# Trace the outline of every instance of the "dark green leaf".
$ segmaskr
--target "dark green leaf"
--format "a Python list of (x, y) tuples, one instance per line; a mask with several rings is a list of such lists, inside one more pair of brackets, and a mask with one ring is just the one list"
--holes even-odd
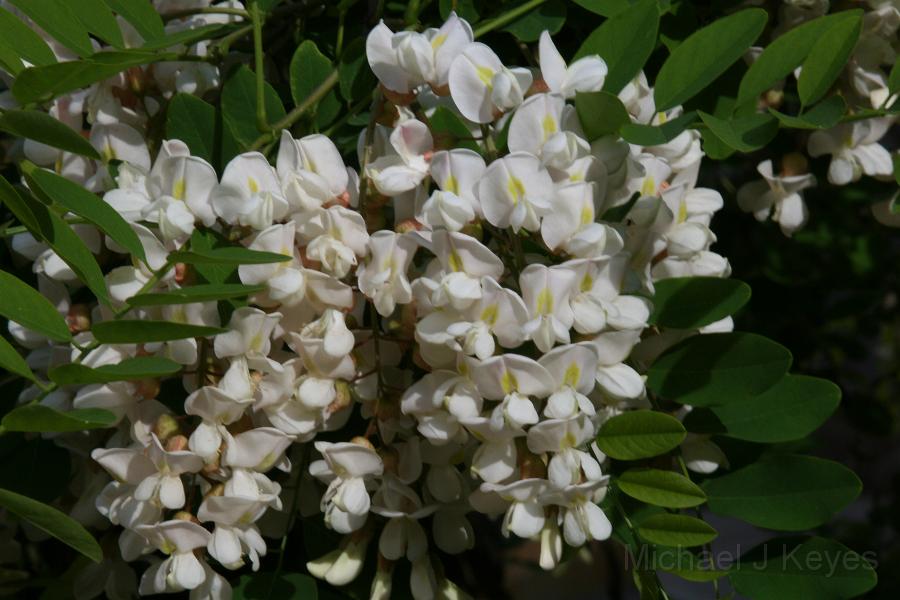
[(147, 41), (162, 37), (165, 33), (162, 20), (151, 3), (143, 0), (103, 0), (107, 5), (135, 28), (140, 35)]
[(193, 264), (238, 265), (247, 264), (264, 264), (289, 261), (293, 258), (287, 255), (276, 253), (252, 250), (236, 246), (203, 250), (197, 249), (189, 251), (180, 251), (170, 254), (171, 262), (181, 262)]
[(9, 0), (45, 31), (63, 45), (82, 57), (90, 55), (93, 51), (88, 32), (81, 23), (73, 10), (74, 6), (63, 0)]
[(668, 414), (647, 410), (638, 410), (623, 413), (613, 417), (604, 423), (597, 434), (597, 445), (606, 454), (613, 458), (621, 460), (635, 460), (657, 456), (666, 453), (679, 445), (684, 439), (686, 435), (685, 429), (679, 421)]
[(888, 79), (888, 88), (891, 95), (893, 95), (900, 92), (900, 61), (896, 61), (891, 69)]
[(0, 129), (16, 136), (34, 140), (65, 151), (82, 155), (90, 158), (99, 160), (100, 156), (87, 139), (68, 126), (44, 112), (33, 110), (7, 110), (0, 117)]
[(310, 575), (295, 573), (277, 573), (260, 572), (241, 576), (237, 585), (234, 589), (233, 600), (266, 600), (280, 598), (290, 598), (300, 600), (317, 600), (318, 594), (316, 581)]
[(533, 42), (538, 40), (542, 32), (546, 30), (552, 35), (559, 32), (565, 22), (566, 14), (566, 3), (561, 0), (549, 0), (503, 28), (503, 30), (509, 32), (522, 42)]
[(837, 125), (846, 112), (847, 105), (841, 96), (831, 96), (800, 115), (790, 116), (771, 108), (768, 110), (786, 127), (804, 129), (829, 129)]
[(656, 0), (641, 0), (626, 10), (620, 12), (603, 23), (582, 43), (573, 60), (586, 56), (596, 54), (601, 56), (607, 64), (608, 71), (603, 90), (616, 94), (638, 74), (655, 48), (659, 21), (659, 12)]
[(737, 105), (743, 105), (770, 89), (779, 81), (787, 76), (805, 60), (817, 40), (821, 38), (830, 27), (849, 16), (858, 15), (863, 11), (846, 11), (813, 19), (783, 34), (770, 43), (751, 65), (741, 80), (738, 94)]
[(160, 342), (199, 337), (207, 337), (228, 331), (222, 328), (187, 324), (165, 321), (137, 320), (123, 320), (107, 321), (94, 324), (92, 329), (95, 339), (101, 343), (115, 344)]
[(173, 361), (159, 357), (137, 357), (124, 360), (117, 364), (105, 365), (94, 368), (75, 363), (61, 365), (50, 370), (49, 375), (50, 379), (59, 385), (78, 385), (124, 381), (161, 377), (174, 374), (180, 371), (183, 366)]
[(577, 92), (575, 100), (575, 106), (583, 129), (589, 142), (605, 135), (616, 133), (625, 125), (631, 123), (630, 116), (619, 98), (608, 92), (602, 91), (598, 92)]
[(737, 280), (707, 277), (685, 277), (666, 279), (654, 283), (655, 293), (652, 299), (653, 309), (649, 322), (650, 324), (681, 329), (696, 329), (732, 315), (750, 299), (751, 291), (747, 284)]
[(656, 469), (633, 469), (623, 472), (616, 481), (620, 490), (629, 496), (648, 504), (670, 508), (687, 508), (697, 506), (706, 502), (706, 495), (703, 490), (689, 479), (678, 473)]
[(653, 515), (641, 521), (638, 527), (638, 532), (642, 538), (654, 544), (675, 547), (686, 547), (699, 546), (710, 542), (717, 537), (717, 531), (704, 521), (695, 517), (679, 514), (664, 513)]
[[(290, 83), (292, 96), (295, 104), (299, 105), (307, 99), (317, 87), (327, 79), (334, 69), (330, 60), (320, 52), (313, 41), (306, 40), (297, 47), (290, 64)], [(341, 106), (333, 89), (312, 109), (315, 116), (314, 120), (319, 127), (325, 126), (333, 120), (341, 110)]]
[[(256, 124), (256, 79), (254, 73), (245, 66), (241, 66), (224, 84), (221, 96), (221, 104), (225, 122), (229, 127), (236, 140), (245, 147), (249, 147), (261, 134)], [(266, 115), (269, 123), (279, 120), (285, 116), (285, 111), (277, 92), (266, 82), (264, 95), (266, 108)]]
[(827, 29), (814, 44), (804, 62), (798, 81), (798, 92), (802, 106), (809, 106), (823, 97), (844, 68), (859, 37), (862, 25), (861, 16), (855, 15), (840, 20)]
[(44, 65), (56, 63), (56, 57), (45, 41), (35, 32), (16, 16), (4, 9), (0, 9), (0, 30), (3, 34), (0, 38), (0, 44), (17, 57), (16, 63), (7, 66), (14, 69), (13, 74), (17, 74), (24, 67), (18, 59), (24, 59), (34, 65)]
[(463, 122), (460, 117), (446, 107), (438, 106), (428, 120), (429, 128), (433, 136), (435, 149), (466, 148), (480, 153), (479, 145), (473, 140), (473, 134)]
[(692, 111), (656, 126), (633, 123), (623, 126), (620, 133), (623, 138), (630, 143), (645, 146), (663, 145), (674, 139), (693, 124), (698, 116)]
[(446, 20), (454, 9), (458, 16), (471, 24), (473, 24), (479, 20), (478, 4), (478, 0), (439, 0), (439, 8), (442, 19)]
[(65, 320), (53, 304), (37, 290), (5, 271), (0, 271), (0, 315), (18, 323), (55, 341), (66, 342), (70, 341), (72, 337)]
[(36, 377), (28, 366), (25, 360), (13, 346), (4, 338), (0, 336), (0, 367), (11, 373), (28, 379), (32, 381), (36, 381)]
[(24, 168), (29, 181), (34, 187), (54, 202), (92, 223), (132, 255), (146, 263), (146, 257), (143, 246), (136, 234), (129, 224), (120, 216), (118, 212), (98, 196), (75, 183), (48, 170), (35, 167), (31, 165)]
[(632, 3), (627, 0), (574, 0), (575, 3), (590, 11), (605, 17), (611, 17), (629, 8)]
[(828, 380), (799, 375), (788, 375), (763, 393), (744, 401), (711, 408), (729, 436), (754, 442), (775, 443), (801, 439), (813, 432), (835, 411), (840, 402), (841, 392), (837, 386)]
[(116, 420), (115, 415), (109, 411), (97, 408), (76, 409), (66, 412), (62, 412), (41, 404), (29, 404), (16, 408), (5, 415), (2, 420), (2, 427), (7, 431), (30, 432), (69, 432), (111, 427)]
[(691, 35), (673, 51), (660, 70), (655, 82), (654, 95), (657, 111), (663, 111), (685, 102), (710, 84), (736, 62), (760, 35), (767, 21), (767, 12), (756, 8), (743, 10), (718, 20)]
[(169, 103), (166, 115), (166, 135), (168, 139), (178, 139), (186, 143), (190, 150), (192, 155), (200, 157), (208, 162), (212, 162), (214, 155), (215, 127), (215, 108), (201, 99), (189, 94), (180, 93), (175, 95)]
[(264, 285), (251, 286), (239, 284), (208, 284), (182, 288), (164, 293), (150, 293), (138, 295), (127, 300), (131, 306), (151, 306), (194, 303), (199, 302), (215, 301), (248, 296), (266, 290)]
[(146, 42), (139, 48), (144, 51), (157, 50), (166, 50), (181, 45), (189, 46), (199, 41), (221, 37), (233, 31), (240, 26), (236, 24), (231, 23), (227, 24), (214, 24), (176, 31), (150, 41)]
[(663, 397), (685, 404), (700, 406), (718, 405), (743, 401), (766, 390), (780, 380), (787, 372), (792, 361), (791, 353), (782, 346), (762, 336), (748, 333), (733, 332), (699, 335), (693, 336), (677, 344), (662, 354), (648, 370), (647, 386), (649, 390)]
[(58, 539), (93, 561), (97, 563), (101, 562), (103, 555), (101, 548), (94, 538), (75, 520), (54, 508), (22, 495), (0, 488), (0, 505), (45, 532)]
[(736, 591), (743, 596), (757, 600), (809, 599), (824, 600), (840, 600), (862, 597), (877, 584), (877, 577), (873, 565), (865, 558), (834, 540), (814, 537), (798, 545), (785, 540), (771, 540), (752, 550), (733, 564), (729, 571), (729, 577)]
[(758, 149), (769, 143), (778, 132), (778, 120), (768, 114), (761, 113), (744, 116), (734, 117), (728, 120), (718, 118), (702, 111), (697, 111), (703, 122), (716, 136), (730, 147), (741, 152), (747, 153)]
[(731, 473), (705, 482), (703, 486), (707, 494), (710, 509), (717, 514), (738, 518), (757, 526), (786, 531), (800, 531), (819, 526), (857, 497), (861, 489), (859, 478), (848, 468), (835, 462), (809, 456), (791, 455), (779, 455), (764, 459)]
[(361, 38), (357, 38), (345, 47), (340, 57), (339, 72), (339, 86), (342, 96), (349, 102), (353, 102), (371, 95), (377, 84), (376, 80), (367, 62), (365, 52), (365, 41)]
[(108, 44), (117, 48), (121, 48), (125, 46), (121, 30), (115, 17), (103, 0), (78, 0), (78, 9), (73, 11), (83, 26), (91, 33)]

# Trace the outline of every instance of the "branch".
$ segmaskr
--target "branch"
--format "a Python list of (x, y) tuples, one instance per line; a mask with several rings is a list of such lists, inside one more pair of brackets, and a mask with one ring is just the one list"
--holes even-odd
[(478, 38), (494, 30), (504, 26), (514, 21), (547, 1), (548, 0), (530, 0), (522, 4), (499, 16), (484, 23), (474, 30), (474, 38)]

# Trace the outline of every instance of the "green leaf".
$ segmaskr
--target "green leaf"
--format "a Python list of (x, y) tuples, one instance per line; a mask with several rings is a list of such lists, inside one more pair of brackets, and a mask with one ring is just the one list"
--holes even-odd
[(434, 149), (466, 148), (480, 153), (481, 150), (473, 138), (473, 134), (457, 114), (445, 107), (439, 105), (428, 119), (428, 124), (434, 140)]
[(627, 0), (574, 0), (575, 3), (590, 11), (605, 17), (611, 17), (629, 8), (632, 3)]
[(16, 136), (29, 139), (69, 152), (99, 160), (100, 156), (87, 139), (65, 124), (44, 112), (35, 110), (7, 110), (0, 117), (0, 129)]
[[(4, 9), (0, 9), (0, 30), (3, 34), (0, 38), (0, 46), (4, 47), (18, 59), (24, 59), (34, 65), (48, 65), (56, 62), (55, 56), (45, 41), (35, 32), (16, 16)], [(24, 68), (20, 61), (8, 67), (15, 69), (13, 73), (15, 75)]]
[(503, 31), (509, 32), (520, 41), (528, 43), (537, 41), (544, 30), (548, 31), (552, 35), (558, 33), (565, 22), (566, 14), (566, 3), (561, 0), (550, 0), (527, 13), (503, 28)]
[(635, 123), (627, 124), (621, 128), (620, 134), (629, 143), (645, 146), (663, 145), (674, 139), (693, 124), (697, 117), (696, 112), (692, 111), (656, 126), (644, 125)]
[(174, 96), (169, 103), (166, 115), (166, 135), (168, 139), (178, 139), (184, 142), (190, 149), (192, 155), (200, 157), (208, 162), (212, 162), (214, 157), (215, 129), (216, 116), (214, 107), (196, 96), (184, 93), (179, 93)]
[(721, 119), (702, 111), (697, 112), (704, 123), (716, 136), (730, 147), (741, 152), (748, 153), (763, 147), (771, 141), (778, 132), (778, 120), (771, 115), (762, 113), (736, 117), (727, 120)]
[(823, 97), (841, 72), (846, 64), (860, 35), (862, 24), (861, 16), (857, 14), (840, 20), (830, 27), (817, 39), (804, 62), (798, 81), (798, 92), (802, 106), (809, 106)]
[(144, 0), (103, 0), (107, 5), (135, 28), (140, 35), (147, 41), (162, 37), (165, 33), (162, 20), (151, 3)]
[(818, 537), (814, 537), (798, 545), (787, 540), (771, 540), (750, 551), (733, 564), (729, 571), (729, 577), (736, 591), (743, 596), (757, 600), (775, 600), (808, 598), (819, 600), (840, 600), (862, 597), (877, 584), (877, 576), (872, 563), (852, 550), (835, 541)]
[(624, 460), (635, 460), (657, 456), (666, 453), (679, 445), (685, 438), (686, 432), (680, 421), (667, 414), (648, 410), (638, 410), (623, 413), (613, 417), (604, 423), (597, 434), (597, 445), (606, 454), (615, 459)]
[(178, 251), (170, 254), (169, 258), (173, 263), (181, 262), (192, 264), (232, 265), (253, 264), (265, 264), (283, 262), (292, 260), (292, 256), (276, 253), (252, 250), (241, 247), (233, 246), (206, 250), (196, 249), (189, 251)]
[(0, 336), (0, 366), (11, 373), (33, 381), (37, 381), (36, 377), (27, 364), (25, 360), (17, 350), (4, 338)]
[(710, 84), (735, 63), (760, 35), (767, 21), (767, 12), (756, 8), (743, 10), (718, 20), (694, 33), (676, 48), (662, 66), (656, 79), (654, 93), (657, 111), (663, 111), (685, 102)]
[(808, 110), (796, 116), (790, 116), (771, 108), (767, 110), (776, 117), (784, 127), (803, 129), (829, 129), (838, 124), (846, 112), (847, 106), (842, 97), (835, 95), (824, 100)]
[(55, 341), (65, 342), (71, 341), (72, 337), (65, 320), (53, 304), (37, 290), (5, 271), (0, 271), (0, 315), (5, 317), (31, 330), (39, 333)]
[(803, 63), (816, 41), (821, 38), (828, 29), (836, 23), (849, 17), (862, 14), (862, 10), (856, 10), (827, 15), (812, 20), (788, 31), (771, 42), (750, 66), (741, 81), (738, 92), (737, 105), (744, 105), (769, 89)]
[(892, 96), (900, 91), (900, 61), (896, 61), (891, 69), (888, 79), (888, 86), (889, 92)]
[(168, 359), (159, 357), (136, 357), (126, 359), (117, 364), (105, 365), (94, 368), (76, 363), (70, 363), (50, 369), (49, 374), (50, 379), (59, 385), (80, 385), (161, 377), (177, 373), (182, 369), (181, 365)]
[(93, 51), (88, 32), (81, 23), (73, 10), (73, 5), (63, 0), (11, 0), (9, 1), (23, 12), (45, 31), (63, 45), (82, 57), (90, 55)]
[(731, 473), (705, 482), (703, 486), (707, 494), (710, 510), (717, 514), (738, 518), (757, 526), (786, 531), (800, 531), (819, 526), (855, 499), (861, 491), (861, 482), (854, 472), (839, 463), (809, 456), (791, 455), (778, 455), (764, 459)]
[[(43, 240), (73, 271), (76, 275), (94, 294), (101, 303), (109, 305), (109, 299), (103, 274), (94, 256), (79, 236), (54, 212), (42, 203), (36, 200), (26, 204), (5, 179), (0, 184), (0, 188), (7, 187), (5, 191), (0, 189), (0, 195), (18, 218), (37, 238)], [(17, 198), (20, 203), (14, 207), (7, 201)]]
[[(256, 124), (256, 79), (254, 73), (245, 66), (241, 66), (224, 84), (221, 95), (221, 105), (225, 122), (229, 127), (236, 140), (246, 148), (250, 146), (261, 134)], [(285, 110), (277, 93), (269, 84), (265, 82), (264, 93), (267, 120), (272, 123), (281, 119), (286, 115)]]
[(656, 469), (633, 469), (623, 472), (616, 481), (620, 490), (631, 497), (651, 505), (669, 508), (687, 508), (697, 506), (706, 502), (706, 495), (702, 489), (685, 476), (675, 472)]
[(78, 10), (74, 11), (81, 24), (91, 33), (108, 44), (117, 48), (123, 48), (125, 44), (120, 27), (115, 17), (103, 0), (78, 0)]
[(365, 47), (365, 42), (363, 38), (357, 38), (347, 45), (343, 50), (340, 56), (339, 67), (339, 88), (342, 96), (349, 102), (353, 102), (371, 95), (373, 90), (378, 84), (366, 60)]
[(42, 169), (28, 163), (23, 168), (30, 184), (55, 203), (80, 216), (96, 226), (118, 244), (143, 262), (147, 260), (143, 246), (136, 234), (129, 224), (120, 216), (118, 212), (98, 196), (75, 183), (48, 170)]
[(699, 546), (710, 542), (717, 537), (717, 530), (699, 518), (679, 514), (663, 513), (650, 516), (638, 524), (638, 532), (640, 536), (650, 543), (674, 547), (686, 547)]
[(310, 575), (295, 573), (276, 573), (261, 572), (250, 574), (242, 575), (233, 591), (233, 600), (266, 600), (280, 598), (292, 598), (300, 600), (317, 600), (318, 594), (316, 581)]
[[(306, 40), (297, 47), (290, 64), (290, 79), (291, 93), (295, 104), (299, 106), (321, 84), (329, 77), (334, 69), (330, 60), (319, 51), (315, 43), (310, 40)], [(313, 109), (316, 126), (322, 127), (333, 121), (342, 108), (335, 93), (332, 89)]]
[(732, 315), (750, 299), (751, 289), (747, 284), (738, 280), (707, 277), (684, 277), (665, 279), (654, 283), (655, 293), (652, 299), (653, 311), (648, 322), (653, 325), (682, 329), (696, 329)]
[(608, 92), (601, 91), (597, 92), (576, 92), (575, 103), (578, 116), (589, 142), (606, 135), (616, 133), (620, 130), (622, 126), (631, 123), (630, 116), (619, 98)]
[(52, 64), (24, 69), (14, 81), (12, 87), (13, 94), (20, 104), (27, 104), (51, 99), (68, 92), (86, 87), (93, 83), (113, 76), (132, 67), (154, 62), (160, 58), (160, 53), (131, 50), (127, 51), (105, 51), (94, 54), (89, 59)]
[(2, 426), (6, 431), (29, 432), (70, 432), (111, 427), (117, 420), (114, 414), (107, 410), (96, 408), (77, 409), (66, 412), (62, 412), (41, 404), (29, 404), (14, 409), (5, 415), (2, 420)]
[(458, 16), (471, 24), (473, 24), (479, 20), (478, 5), (478, 0), (439, 0), (439, 10), (442, 19), (446, 20), (454, 9)]
[(139, 320), (122, 320), (106, 321), (94, 324), (91, 331), (98, 342), (112, 344), (160, 342), (199, 337), (207, 337), (228, 331), (222, 328), (187, 324), (165, 321)]
[(248, 296), (265, 290), (267, 286), (261, 285), (252, 286), (239, 284), (205, 284), (182, 288), (164, 293), (148, 293), (128, 298), (128, 304), (135, 307), (144, 306), (152, 306), (195, 303), (200, 302), (215, 301)]
[(238, 29), (240, 25), (236, 23), (230, 23), (226, 24), (212, 24), (184, 30), (167, 33), (163, 36), (146, 42), (139, 49), (145, 51), (156, 50), (164, 50), (176, 47), (180, 45), (189, 46), (203, 40), (211, 39), (221, 37)]
[(100, 563), (103, 557), (102, 550), (94, 538), (75, 520), (54, 508), (8, 490), (0, 489), (0, 505), (38, 528), (63, 542), (96, 563)]
[(659, 22), (659, 12), (656, 0), (642, 0), (629, 8), (614, 15), (594, 30), (582, 44), (572, 60), (596, 54), (601, 56), (607, 64), (608, 72), (603, 87), (604, 91), (617, 94), (638, 74), (655, 48)]
[(718, 405), (743, 401), (766, 390), (777, 382), (787, 373), (792, 361), (791, 353), (782, 346), (762, 336), (748, 333), (734, 332), (697, 335), (680, 342), (662, 354), (648, 370), (647, 388), (660, 396), (684, 404), (699, 406)]
[(776, 443), (802, 439), (817, 429), (836, 409), (840, 402), (841, 388), (828, 380), (800, 375), (788, 375), (761, 394), (740, 402), (711, 407), (728, 436), (753, 442)]

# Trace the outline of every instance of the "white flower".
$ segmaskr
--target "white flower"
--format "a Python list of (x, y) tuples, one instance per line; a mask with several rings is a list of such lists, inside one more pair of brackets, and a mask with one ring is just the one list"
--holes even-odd
[(540, 226), (540, 218), (552, 211), (553, 183), (548, 172), (535, 156), (522, 152), (514, 152), (491, 163), (478, 184), (478, 194), (485, 217), (489, 223), (501, 228), (511, 227), (516, 232), (523, 228), (529, 231), (536, 231)]
[(397, 303), (404, 304), (412, 300), (412, 291), (406, 274), (416, 249), (416, 245), (411, 238), (388, 231), (379, 231), (369, 237), (370, 254), (368, 261), (357, 268), (359, 290), (374, 301), (378, 313), (383, 316), (389, 316), (394, 310)]
[(244, 563), (242, 557), (245, 553), (250, 558), (254, 572), (259, 569), (259, 556), (265, 556), (267, 550), (265, 542), (254, 524), (264, 513), (268, 507), (267, 503), (258, 499), (222, 496), (211, 496), (204, 499), (198, 510), (197, 517), (201, 522), (215, 522), (215, 528), (207, 544), (210, 555), (225, 567), (233, 570), (241, 567)]
[(533, 339), (538, 348), (543, 352), (549, 351), (557, 342), (567, 344), (570, 340), (569, 330), (574, 322), (574, 315), (569, 303), (569, 298), (576, 283), (576, 273), (564, 264), (552, 267), (543, 265), (533, 264), (526, 267), (520, 275), (520, 286), (530, 319), (522, 328), (528, 339)]
[(494, 120), (498, 113), (510, 110), (521, 104), (532, 82), (532, 75), (526, 68), (505, 68), (497, 56), (487, 45), (475, 42), (467, 45), (461, 50), (451, 64), (449, 75), (450, 91), (454, 102), (464, 117), (477, 123), (488, 123)]
[(136, 531), (158, 549), (169, 556), (163, 561), (148, 568), (141, 578), (140, 591), (142, 595), (173, 592), (195, 589), (206, 581), (207, 574), (202, 564), (194, 554), (195, 549), (205, 547), (210, 539), (210, 533), (199, 525), (188, 521), (170, 520), (153, 525), (144, 525), (137, 527)]
[(808, 211), (801, 194), (802, 190), (815, 186), (817, 181), (812, 174), (780, 176), (774, 174), (771, 159), (760, 163), (756, 169), (765, 180), (747, 183), (739, 189), (737, 199), (741, 210), (752, 212), (757, 220), (763, 221), (773, 212), (772, 217), (780, 226), (784, 234), (789, 236), (804, 225), (808, 216)]
[(596, 504), (594, 499), (597, 494), (604, 492), (608, 478), (570, 486), (563, 490), (550, 492), (544, 501), (560, 506), (559, 520), (563, 527), (563, 533), (566, 543), (575, 547), (579, 547), (589, 540), (604, 540), (610, 537), (612, 530), (611, 523), (601, 508)]
[(397, 125), (390, 135), (390, 141), (393, 153), (381, 157), (366, 166), (366, 172), (372, 180), (379, 192), (388, 196), (394, 196), (414, 189), (428, 175), (433, 146), (433, 140), (427, 125), (415, 119), (407, 119)]
[(328, 487), (321, 501), (321, 509), (325, 514), (325, 523), (340, 533), (349, 533), (358, 529), (364, 525), (371, 505), (371, 500), (365, 482), (382, 475), (384, 467), (380, 457), (373, 449), (359, 444), (316, 442), (316, 449), (323, 454), (323, 460), (312, 462), (309, 473), (328, 482)]
[(878, 142), (886, 133), (892, 122), (889, 118), (864, 120), (840, 124), (827, 131), (816, 130), (811, 134), (808, 143), (808, 152), (815, 157), (830, 154), (832, 158), (828, 172), (828, 181), (835, 185), (842, 185), (859, 180), (862, 174), (874, 177), (886, 177), (892, 175), (893, 169), (890, 153)]
[(281, 185), (275, 172), (263, 155), (257, 152), (249, 152), (235, 157), (226, 165), (220, 184), (212, 191), (212, 205), (217, 215), (228, 224), (248, 226), (258, 230), (266, 229), (275, 221), (281, 220), (287, 214), (288, 204), (283, 195)]
[(216, 336), (214, 343), (215, 354), (221, 358), (245, 355), (249, 357), (263, 357), (269, 354), (271, 346), (271, 336), (281, 317), (279, 313), (268, 314), (258, 309), (250, 307), (243, 307), (233, 311), (229, 325), (229, 331)]
[(548, 32), (544, 31), (541, 35), (539, 45), (540, 67), (543, 78), (551, 92), (561, 93), (565, 98), (574, 98), (576, 92), (592, 92), (601, 90), (608, 71), (607, 66), (603, 59), (596, 55), (583, 57), (567, 67), (564, 60), (556, 48)]

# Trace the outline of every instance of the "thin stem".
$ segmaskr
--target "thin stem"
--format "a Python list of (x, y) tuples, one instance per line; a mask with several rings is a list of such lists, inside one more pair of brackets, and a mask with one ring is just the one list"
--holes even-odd
[(245, 36), (253, 31), (253, 25), (249, 24), (238, 29), (220, 39), (215, 46), (217, 55), (221, 57), (227, 55), (228, 52), (232, 43)]
[(360, 181), (358, 199), (358, 209), (365, 219), (365, 214), (364, 210), (368, 192), (368, 178), (366, 168), (371, 159), (372, 150), (372, 146), (374, 142), (375, 126), (377, 120), (381, 113), (383, 105), (383, 96), (379, 88), (372, 103), (369, 122), (367, 126), (365, 137), (365, 144), (362, 158), (360, 162)]
[(537, 7), (546, 2), (548, 0), (530, 0), (497, 17), (481, 24), (482, 25), (474, 30), (474, 36), (476, 39), (494, 30), (504, 26), (512, 22)]
[(349, 119), (356, 115), (370, 103), (369, 98), (364, 98), (355, 104), (344, 114), (327, 129), (322, 134), (328, 137), (331, 137), (335, 131), (341, 127), (349, 121)]
[(343, 47), (345, 24), (346, 10), (340, 10), (338, 17), (338, 25), (335, 46), (335, 56), (340, 59)]
[(339, 79), (337, 70), (334, 70), (307, 98), (293, 109), (283, 118), (270, 126), (268, 132), (260, 136), (250, 147), (250, 151), (257, 150), (267, 143), (276, 138), (272, 137), (282, 130), (290, 127), (311, 108), (317, 104), (338, 82)]
[(250, 16), (252, 21), (254, 49), (254, 58), (256, 81), (256, 113), (257, 129), (261, 132), (266, 132), (271, 130), (267, 120), (265, 98), (265, 78), (263, 65), (264, 61), (262, 38), (262, 22), (258, 5), (258, 0), (251, 0), (250, 7)]

